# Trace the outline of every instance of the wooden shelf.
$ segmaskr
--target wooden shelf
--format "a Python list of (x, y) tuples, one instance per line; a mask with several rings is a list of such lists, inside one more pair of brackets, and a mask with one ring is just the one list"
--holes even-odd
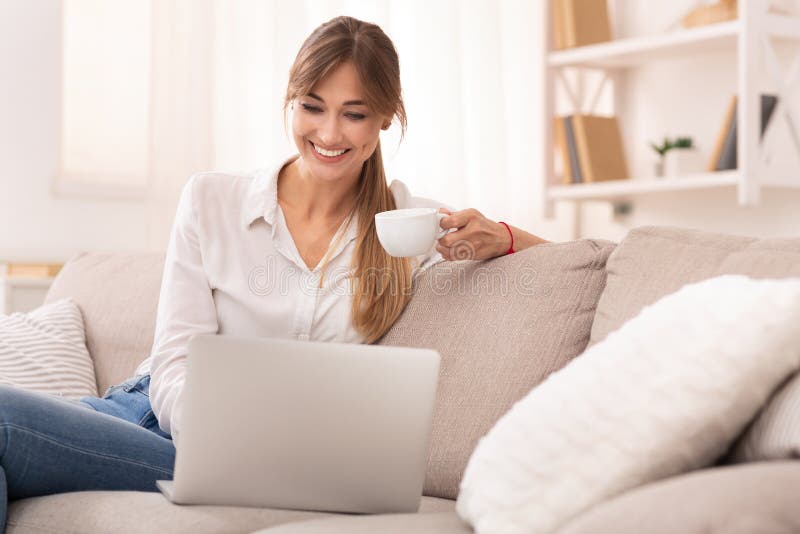
[(674, 191), (694, 190), (736, 186), (740, 177), (736, 171), (722, 171), (716, 172), (666, 178), (647, 178), (609, 181), (581, 184), (554, 186), (549, 188), (548, 195), (551, 200), (612, 200), (647, 194)]
[[(593, 200), (612, 201), (626, 199), (637, 196), (657, 193), (686, 191), (708, 189), (733, 188), (740, 184), (740, 174), (736, 170), (693, 174), (679, 177), (659, 178), (646, 178), (609, 181), (581, 184), (552, 186), (548, 188), (548, 200), (589, 201)], [(781, 188), (800, 188), (800, 175), (796, 180), (782, 179), (770, 179), (766, 180), (761, 184)]]
[(612, 68), (628, 68), (663, 59), (676, 59), (716, 50), (726, 50), (735, 51), (741, 23), (737, 20), (686, 30), (679, 30), (671, 33), (622, 39), (600, 44), (553, 52), (548, 55), (548, 64), (553, 67)]

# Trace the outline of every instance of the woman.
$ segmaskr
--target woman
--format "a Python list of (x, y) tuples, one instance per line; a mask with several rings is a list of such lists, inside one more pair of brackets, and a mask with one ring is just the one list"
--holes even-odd
[[(187, 345), (191, 336), (202, 333), (282, 337), (306, 340), (373, 343), (389, 329), (410, 299), (411, 275), (438, 261), (453, 259), (457, 249), (467, 251), (471, 259), (489, 259), (545, 241), (520, 229), (491, 221), (473, 209), (451, 212), (441, 222), (442, 228), (451, 229), (425, 257), (393, 259), (380, 248), (374, 229), (374, 214), (391, 209), (440, 205), (411, 195), (401, 182), (386, 183), (378, 135), (397, 118), (404, 131), (406, 120), (401, 94), (398, 59), (393, 44), (378, 26), (341, 16), (317, 28), (301, 47), (290, 73), (284, 109), (291, 114), (293, 138), (299, 152), (268, 171), (240, 177), (210, 172), (193, 176), (183, 189), (172, 231), (161, 288), (152, 353), (137, 369), (133, 378), (110, 388), (102, 398), (90, 397), (71, 402), (1, 386), (0, 415), (5, 432), (0, 433), (0, 474), (7, 499), (79, 490), (155, 490), (155, 479), (171, 479), (179, 431)], [(391, 273), (393, 278), (369, 276), (374, 272)], [(0, 526), (6, 523), (4, 502)]]

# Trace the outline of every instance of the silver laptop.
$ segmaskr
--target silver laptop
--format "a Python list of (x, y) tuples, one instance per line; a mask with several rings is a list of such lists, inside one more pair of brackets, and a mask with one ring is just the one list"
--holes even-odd
[(400, 513), (418, 511), (425, 474), (440, 356), (433, 350), (381, 346), (203, 335), (194, 337), (189, 343), (181, 433), (177, 448), (173, 481), (157, 481), (157, 486), (172, 503), (246, 506), (356, 513)]

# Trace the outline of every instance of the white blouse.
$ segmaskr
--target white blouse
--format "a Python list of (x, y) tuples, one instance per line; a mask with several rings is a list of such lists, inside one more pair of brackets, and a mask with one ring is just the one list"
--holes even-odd
[[(137, 367), (136, 374), (151, 374), (150, 401), (161, 428), (178, 441), (181, 391), (183, 387), (189, 338), (197, 334), (217, 334), (360, 343), (364, 340), (350, 323), (352, 294), (349, 263), (356, 247), (357, 217), (347, 227), (344, 222), (333, 239), (323, 284), (320, 289), (321, 264), (309, 270), (300, 256), (277, 201), (277, 182), (280, 169), (299, 156), (294, 155), (273, 168), (246, 175), (234, 175), (212, 172), (193, 175), (185, 185), (180, 197), (168, 247), (158, 305), (153, 347), (150, 356)], [(428, 199), (413, 197), (402, 182), (395, 180), (389, 185), (398, 207), (448, 207)], [(432, 248), (428, 254), (415, 258), (416, 275), (443, 258)]]

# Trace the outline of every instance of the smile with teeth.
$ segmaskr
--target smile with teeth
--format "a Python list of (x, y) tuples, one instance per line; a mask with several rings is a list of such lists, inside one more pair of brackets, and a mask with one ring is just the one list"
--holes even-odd
[(333, 151), (326, 150), (319, 147), (312, 142), (312, 145), (317, 153), (327, 157), (336, 157), (342, 155), (350, 149), (333, 150)]

